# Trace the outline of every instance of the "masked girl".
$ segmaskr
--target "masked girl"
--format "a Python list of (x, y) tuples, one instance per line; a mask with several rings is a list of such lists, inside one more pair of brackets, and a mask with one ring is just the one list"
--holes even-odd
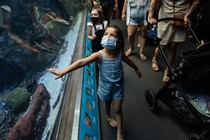
[(104, 30), (106, 27), (108, 22), (107, 21), (103, 21), (103, 13), (101, 9), (99, 8), (93, 8), (91, 12), (91, 21), (87, 23), (88, 29), (88, 39), (91, 40), (92, 47), (92, 51), (95, 52), (99, 51), (99, 50), (103, 49), (102, 45), (101, 44), (101, 40), (103, 36), (104, 32)]
[[(53, 68), (47, 69), (47, 70), (56, 75), (56, 79), (60, 78), (66, 74), (84, 66), (92, 62), (98, 62), (99, 68), (99, 84), (97, 93), (100, 99), (104, 102), (105, 106), (105, 109), (106, 119), (108, 123), (111, 127), (117, 127), (117, 140), (122, 140), (124, 139), (123, 130), (122, 132), (123, 126), (123, 121), (122, 106), (124, 95), (124, 75), (122, 61), (124, 62), (134, 69), (136, 73), (139, 78), (141, 77), (141, 73), (138, 68), (134, 63), (132, 60), (125, 56), (123, 49), (124, 47), (124, 43), (122, 31), (116, 26), (115, 27), (114, 25), (107, 28), (102, 39), (101, 44), (104, 48), (103, 49), (99, 51), (94, 53), (88, 57), (78, 60), (66, 68), (62, 70), (52, 69)], [(112, 104), (114, 111), (115, 115), (115, 119), (111, 117), (110, 111), (111, 107)]]

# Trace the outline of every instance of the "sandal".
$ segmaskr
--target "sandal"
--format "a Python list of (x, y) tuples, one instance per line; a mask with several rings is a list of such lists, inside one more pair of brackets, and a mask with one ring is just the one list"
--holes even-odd
[(153, 70), (157, 72), (158, 70), (159, 72), (159, 67), (156, 60), (155, 60), (153, 56), (152, 61), (152, 66)]
[(164, 74), (163, 79), (163, 83), (165, 83), (169, 82), (170, 78), (168, 76), (168, 72), (165, 71)]
[(109, 125), (114, 128), (117, 127), (117, 123), (115, 119), (111, 118), (107, 118), (106, 120)]
[(128, 49), (125, 54), (127, 57), (131, 55), (133, 51), (134, 50)]
[(142, 61), (146, 61), (147, 59), (147, 58), (142, 51), (141, 53), (140, 51), (139, 55)]

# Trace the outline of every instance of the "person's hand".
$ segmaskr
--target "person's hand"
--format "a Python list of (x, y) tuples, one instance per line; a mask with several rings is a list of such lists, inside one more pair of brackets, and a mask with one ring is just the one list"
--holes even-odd
[(191, 24), (188, 16), (186, 15), (185, 14), (184, 19), (185, 25), (187, 25), (191, 26)]
[(149, 17), (148, 16), (148, 21), (150, 24), (154, 24), (158, 22), (157, 21), (155, 18)]
[(140, 77), (141, 79), (141, 73), (138, 69), (134, 71), (136, 72), (137, 75), (139, 79)]
[(118, 4), (114, 4), (116, 5), (114, 6), (116, 11), (120, 10), (119, 9), (119, 8)]
[(94, 40), (98, 37), (95, 35), (94, 35), (92, 36), (92, 40)]
[(126, 21), (126, 14), (122, 14), (122, 20), (125, 21)]
[(60, 78), (64, 76), (64, 74), (62, 70), (58, 70), (53, 68), (50, 68), (46, 70), (56, 75), (55, 79), (56, 79)]

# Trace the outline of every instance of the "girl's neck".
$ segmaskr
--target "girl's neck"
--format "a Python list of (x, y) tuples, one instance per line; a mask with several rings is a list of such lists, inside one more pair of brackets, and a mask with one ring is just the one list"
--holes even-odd
[(105, 47), (103, 50), (106, 56), (106, 57), (111, 58), (115, 58), (119, 56), (120, 51), (117, 49), (111, 50), (107, 50)]

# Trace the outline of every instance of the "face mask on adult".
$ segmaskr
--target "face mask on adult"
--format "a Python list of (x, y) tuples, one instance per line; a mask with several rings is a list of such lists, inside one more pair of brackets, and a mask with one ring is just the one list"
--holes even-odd
[(97, 24), (97, 22), (99, 18), (100, 17), (91, 17), (91, 22), (95, 24), (96, 22)]
[(117, 46), (117, 39), (113, 38), (114, 37), (111, 38), (103, 37), (101, 43), (102, 46), (108, 50), (112, 50), (116, 48)]

